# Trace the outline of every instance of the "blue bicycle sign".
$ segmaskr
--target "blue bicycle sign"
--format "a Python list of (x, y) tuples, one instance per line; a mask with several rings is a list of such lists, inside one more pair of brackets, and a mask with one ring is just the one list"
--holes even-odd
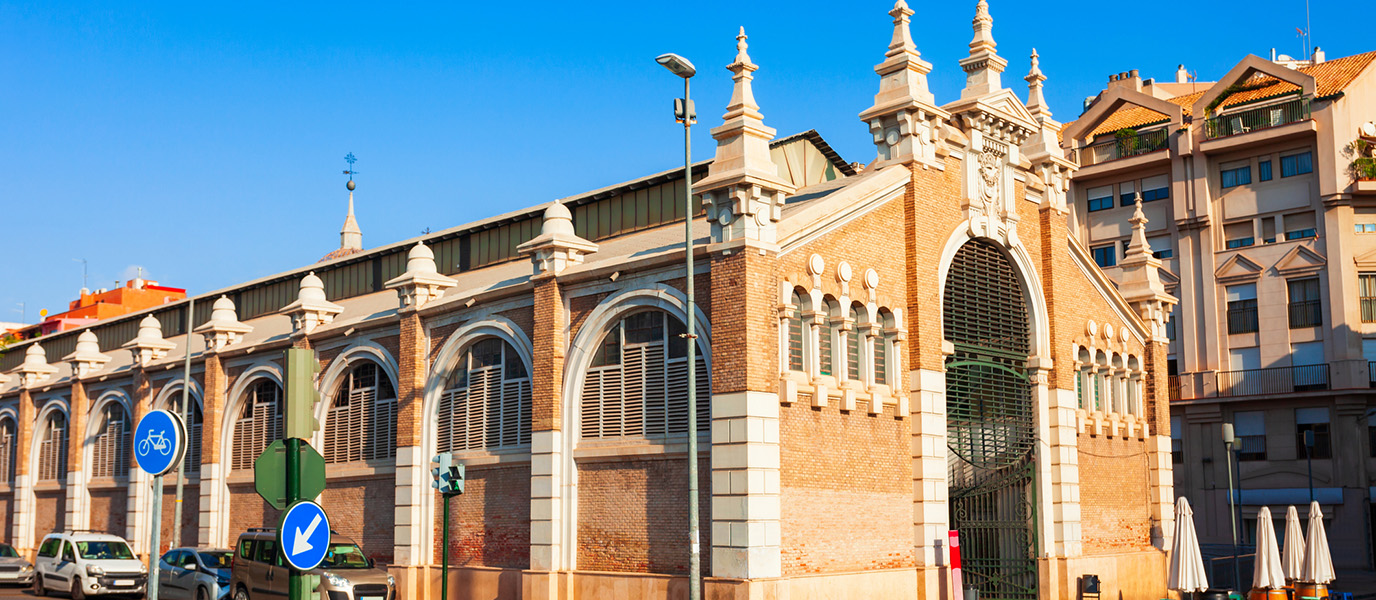
[(141, 419), (134, 434), (135, 446), (135, 459), (138, 466), (146, 472), (155, 476), (161, 475), (173, 469), (181, 458), (186, 446), (186, 436), (184, 426), (179, 416), (165, 410), (155, 410), (150, 412)]

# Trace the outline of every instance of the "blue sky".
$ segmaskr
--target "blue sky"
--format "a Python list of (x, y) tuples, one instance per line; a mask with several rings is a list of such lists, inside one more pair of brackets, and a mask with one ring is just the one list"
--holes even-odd
[[(745, 26), (757, 71), (755, 90), (767, 123), (784, 135), (816, 128), (846, 160), (867, 162), (874, 157), (869, 134), (856, 115), (871, 104), (878, 80), (871, 67), (880, 61), (891, 35), (890, 2), (383, 3), (0, 3), (0, 218), (9, 255), (0, 265), (0, 321), (17, 321), (24, 301), (31, 323), (40, 307), (59, 313), (81, 288), (82, 258), (89, 260), (90, 288), (111, 287), (141, 266), (150, 277), (197, 294), (310, 263), (337, 246), (346, 200), (343, 155), (358, 155), (357, 213), (368, 248), (681, 165), (681, 128), (671, 120), (671, 99), (682, 91), (679, 81), (652, 61), (661, 52), (676, 51), (697, 63), (694, 93), (702, 126), (694, 129), (695, 158), (711, 156), (709, 128), (718, 124), (728, 98), (736, 29)], [(1113, 73), (1138, 68), (1144, 76), (1170, 81), (1179, 63), (1213, 81), (1248, 53), (1303, 54), (1295, 29), (1306, 23), (1303, 0), (1144, 5), (1138, 2), (993, 2), (994, 36), (1009, 65), (1003, 83), (1025, 97), (1028, 53), (1037, 47), (1056, 119), (1070, 122)], [(923, 58), (935, 64), (931, 84), (939, 103), (955, 100), (964, 81), (956, 61), (966, 55), (975, 1), (914, 3), (914, 37)], [(1312, 31), (1330, 59), (1373, 49), (1346, 2), (1313, 4)]]

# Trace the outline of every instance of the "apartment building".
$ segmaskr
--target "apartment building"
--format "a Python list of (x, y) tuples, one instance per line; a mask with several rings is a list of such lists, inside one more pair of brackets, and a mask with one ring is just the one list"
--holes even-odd
[[(1163, 262), (1162, 281), (1180, 301), (1168, 325), (1173, 455), (1176, 492), (1194, 502), (1202, 542), (1232, 544), (1228, 504), (1229, 470), (1220, 425), (1231, 422), (1241, 442), (1232, 477), (1239, 479), (1243, 539), (1250, 541), (1258, 508), (1296, 504), (1304, 514), (1311, 495), (1321, 503), (1338, 567), (1371, 568), (1376, 531), (1376, 422), (1375, 418), (1376, 344), (1376, 180), (1371, 179), (1369, 145), (1376, 133), (1376, 51), (1327, 61), (1318, 50), (1306, 61), (1247, 56), (1215, 82), (1191, 82), (1182, 68), (1173, 82), (1144, 80), (1134, 71), (1114, 75), (1081, 116), (1062, 130), (1062, 147), (1081, 166), (1072, 178), (1071, 234), (1088, 247), (1096, 263), (1113, 279), (1123, 278), (1122, 262), (1139, 200), (1152, 253)], [(1090, 363), (1079, 366), (1090, 377), (1114, 366)]]

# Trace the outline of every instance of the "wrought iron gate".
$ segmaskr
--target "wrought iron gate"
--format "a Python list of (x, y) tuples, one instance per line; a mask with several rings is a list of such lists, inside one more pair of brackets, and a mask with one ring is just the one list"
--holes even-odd
[(956, 350), (946, 363), (950, 527), (959, 531), (964, 585), (978, 589), (983, 600), (1036, 600), (1038, 582), (1036, 556), (1034, 478), (1035, 431), (1031, 388), (1026, 373), (1029, 339), (1027, 309), (1015, 269), (997, 246), (985, 240), (973, 240), (959, 250), (949, 273), (944, 296), (944, 334)]

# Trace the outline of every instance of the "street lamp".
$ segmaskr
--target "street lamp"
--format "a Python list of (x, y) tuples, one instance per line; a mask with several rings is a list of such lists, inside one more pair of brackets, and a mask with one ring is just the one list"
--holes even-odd
[[(1234, 491), (1233, 466), (1233, 455), (1240, 445), (1234, 434), (1234, 428), (1232, 423), (1222, 423), (1222, 436), (1225, 447), (1225, 461), (1227, 465), (1228, 477), (1228, 489), (1230, 513), (1230, 518), (1232, 525), (1234, 586), (1240, 589), (1241, 584), (1239, 561), (1240, 552), (1239, 547), (1238, 515), (1237, 506), (1240, 499)], [(1238, 485), (1240, 490), (1240, 462), (1239, 464)]]
[(692, 186), (690, 133), (695, 113), (689, 93), (691, 79), (697, 71), (689, 60), (673, 53), (667, 53), (657, 57), (655, 61), (684, 80), (684, 97), (674, 101), (675, 118), (684, 125), (685, 179), (685, 246), (686, 290), (686, 325), (687, 357), (689, 413), (687, 435), (689, 501), (688, 505), (690, 534), (689, 539), (690, 555), (689, 600), (701, 600), (701, 572), (699, 522), (696, 370), (696, 331), (694, 281)]

